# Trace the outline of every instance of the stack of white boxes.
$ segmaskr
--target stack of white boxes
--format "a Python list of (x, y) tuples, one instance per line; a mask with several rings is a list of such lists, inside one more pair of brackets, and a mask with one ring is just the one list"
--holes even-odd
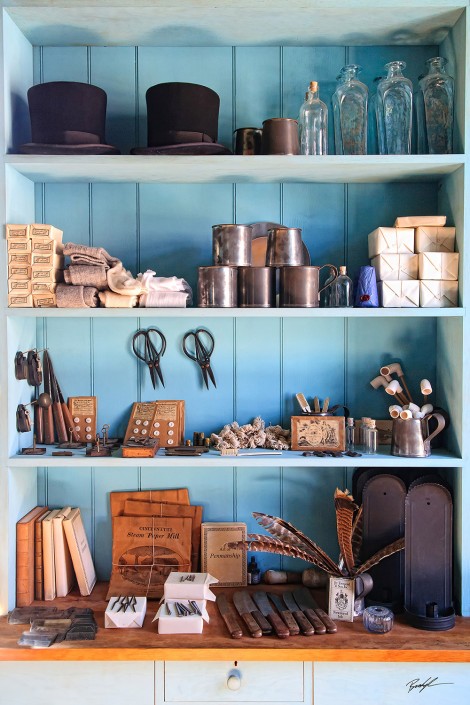
[(8, 307), (56, 307), (56, 300), (55, 291), (57, 282), (63, 281), (64, 258), (62, 240), (63, 232), (54, 226), (41, 224), (19, 225), (6, 224), (6, 235), (8, 251)]
[(445, 227), (446, 216), (414, 216), (397, 218), (393, 227), (379, 227), (368, 235), (369, 256), (376, 271), (380, 304), (384, 307), (450, 307), (458, 305), (458, 278), (459, 254), (454, 252), (455, 238), (455, 227)]

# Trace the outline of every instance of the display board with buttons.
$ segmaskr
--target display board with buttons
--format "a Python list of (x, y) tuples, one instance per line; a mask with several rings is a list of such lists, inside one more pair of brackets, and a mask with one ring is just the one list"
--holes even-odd
[(151, 402), (137, 402), (133, 405), (125, 436), (124, 442), (140, 440), (147, 438), (158, 440), (160, 446), (169, 447), (181, 445), (184, 441), (184, 400), (163, 400)]
[(81, 397), (68, 397), (68, 407), (72, 416), (73, 428), (79, 439), (79, 441), (89, 443), (94, 442), (96, 435), (97, 411), (97, 397), (93, 396), (85, 396)]

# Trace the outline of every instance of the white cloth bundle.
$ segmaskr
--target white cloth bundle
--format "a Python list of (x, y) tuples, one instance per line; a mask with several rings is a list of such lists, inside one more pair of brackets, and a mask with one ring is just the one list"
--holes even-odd
[(192, 304), (192, 289), (184, 279), (175, 277), (157, 277), (153, 270), (148, 270), (143, 274), (139, 274), (137, 278), (141, 283), (143, 292), (138, 303), (140, 307), (185, 307)]

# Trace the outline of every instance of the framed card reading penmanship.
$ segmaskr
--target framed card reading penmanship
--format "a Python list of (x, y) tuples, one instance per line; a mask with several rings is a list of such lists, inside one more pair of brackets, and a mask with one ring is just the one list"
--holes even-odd
[(295, 416), (291, 417), (291, 434), (292, 438), (291, 445), (291, 450), (330, 451), (345, 451), (345, 416), (335, 416), (319, 415), (317, 416)]

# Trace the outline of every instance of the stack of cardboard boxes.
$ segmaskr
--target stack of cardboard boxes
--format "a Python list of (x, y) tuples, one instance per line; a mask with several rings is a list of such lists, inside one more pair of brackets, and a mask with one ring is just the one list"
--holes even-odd
[(56, 307), (55, 291), (57, 282), (63, 282), (64, 257), (62, 241), (63, 231), (51, 225), (38, 224), (22, 225), (6, 224), (6, 233), (8, 252), (8, 307)]
[(455, 227), (445, 227), (446, 216), (414, 216), (397, 218), (393, 227), (379, 227), (368, 235), (369, 256), (376, 271), (380, 303), (384, 307), (452, 307), (458, 305), (458, 280), (459, 254), (454, 252), (455, 242)]

